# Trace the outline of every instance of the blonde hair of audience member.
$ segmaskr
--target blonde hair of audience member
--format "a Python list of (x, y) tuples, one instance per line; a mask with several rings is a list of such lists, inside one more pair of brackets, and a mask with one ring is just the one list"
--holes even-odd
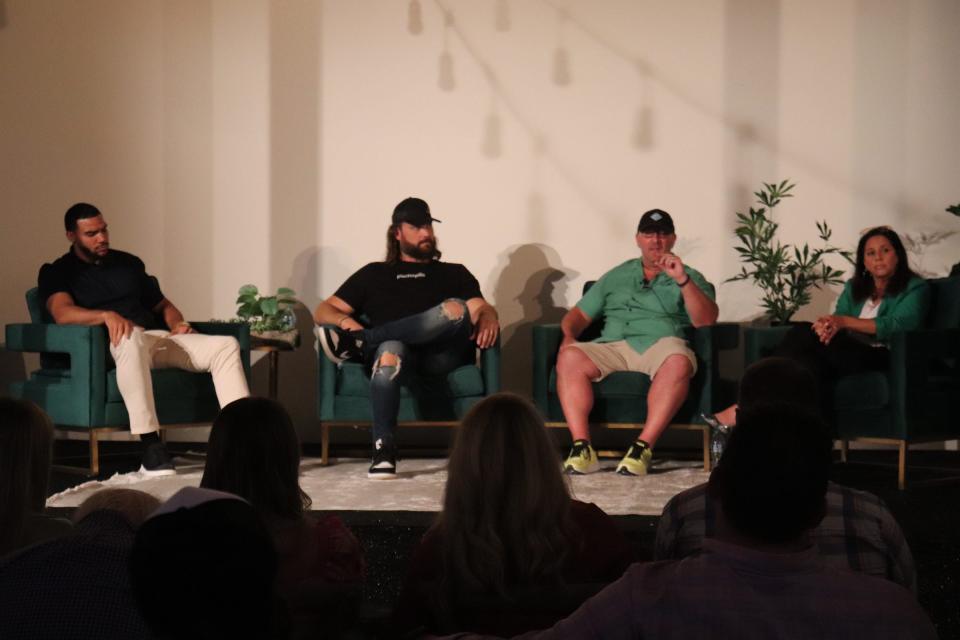
[(443, 508), (438, 521), (442, 536), (445, 591), (504, 593), (508, 585), (560, 582), (563, 563), (577, 541), (575, 527), (571, 518), (571, 498), (552, 442), (538, 412), (530, 402), (514, 394), (500, 393), (489, 397), (475, 405), (462, 420), (450, 456)]
[(52, 421), (42, 410), (30, 401), (11, 398), (0, 398), (0, 555), (14, 549), (22, 535), (27, 517), (32, 513), (39, 513), (44, 511), (51, 463), (53, 430)]
[(130, 524), (133, 529), (137, 529), (160, 505), (162, 501), (147, 492), (126, 488), (108, 488), (99, 491), (87, 498), (74, 512), (72, 517), (73, 523), (78, 523), (95, 511), (108, 510), (117, 512)]

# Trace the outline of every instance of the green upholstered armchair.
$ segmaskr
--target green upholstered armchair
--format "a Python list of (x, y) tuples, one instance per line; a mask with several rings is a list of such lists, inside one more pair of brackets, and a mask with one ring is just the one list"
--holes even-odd
[[(841, 377), (830, 391), (828, 419), (841, 443), (842, 459), (846, 459), (848, 441), (898, 445), (899, 450), (898, 487), (904, 490), (906, 477), (906, 455), (909, 444), (960, 438), (960, 421), (956, 417), (955, 404), (960, 396), (960, 277), (929, 280), (932, 290), (931, 309), (925, 329), (895, 333), (890, 340), (890, 367), (885, 371), (863, 373)], [(771, 327), (745, 329), (745, 357), (747, 364), (770, 355), (782, 339), (789, 327)]]
[[(401, 388), (401, 398), (397, 426), (455, 426), (463, 415), (479, 400), (500, 390), (500, 344), (499, 337), (495, 345), (480, 352), (477, 364), (464, 365), (443, 376), (428, 377), (412, 375)], [(370, 425), (373, 420), (370, 402), (369, 378), (362, 363), (345, 362), (338, 366), (329, 360), (318, 349), (318, 414), (321, 426), (322, 464), (327, 464), (329, 457), (329, 427)]]
[[(739, 325), (732, 323), (719, 323), (714, 325), (690, 330), (686, 337), (697, 356), (698, 370), (691, 383), (687, 399), (676, 414), (670, 427), (702, 431), (704, 470), (710, 470), (709, 442), (710, 438), (709, 428), (700, 418), (701, 413), (711, 414), (729, 398), (722, 398), (719, 368), (719, 351), (736, 349), (739, 343)], [(591, 425), (613, 428), (640, 428), (646, 419), (647, 406), (646, 397), (651, 381), (648, 375), (632, 372), (618, 372), (593, 385), (595, 398), (590, 417)], [(562, 334), (559, 323), (533, 326), (533, 391), (534, 401), (551, 427), (566, 427), (565, 420), (556, 390), (556, 361)], [(581, 335), (581, 340), (589, 340), (599, 335), (602, 325), (602, 318), (597, 318)], [(594, 283), (589, 281), (584, 287), (584, 293)]]
[[(25, 295), (32, 322), (6, 325), (6, 348), (11, 351), (40, 353), (40, 369), (33, 371), (26, 381), (11, 383), (9, 391), (12, 396), (31, 400), (47, 412), (58, 429), (88, 431), (90, 446), (89, 474), (99, 475), (98, 437), (103, 433), (129, 427), (128, 415), (117, 386), (115, 367), (109, 352), (107, 331), (104, 326), (56, 325), (39, 299), (38, 289), (33, 288)], [(210, 374), (189, 372), (177, 369), (159, 369), (151, 372), (158, 418), (162, 425), (209, 423), (216, 417), (219, 407)], [(241, 323), (190, 322), (198, 333), (235, 336), (240, 344), (242, 362), (249, 378), (249, 326)]]

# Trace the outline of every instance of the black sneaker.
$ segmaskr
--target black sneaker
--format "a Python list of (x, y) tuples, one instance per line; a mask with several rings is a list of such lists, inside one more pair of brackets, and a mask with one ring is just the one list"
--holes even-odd
[(391, 446), (384, 446), (382, 440), (377, 440), (376, 442), (371, 464), (368, 471), (368, 478), (373, 479), (394, 479), (396, 476), (396, 449)]
[(150, 442), (143, 453), (142, 464), (139, 471), (143, 475), (149, 477), (165, 476), (174, 475), (176, 472), (174, 463), (162, 442)]
[(362, 358), (362, 340), (358, 338), (357, 333), (345, 331), (339, 328), (327, 325), (317, 327), (316, 332), (319, 344), (327, 358), (335, 364), (339, 364), (347, 360), (356, 360)]

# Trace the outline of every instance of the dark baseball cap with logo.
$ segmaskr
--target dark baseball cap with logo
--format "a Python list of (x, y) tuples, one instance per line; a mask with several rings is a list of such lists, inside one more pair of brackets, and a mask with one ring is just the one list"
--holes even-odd
[(395, 207), (392, 217), (392, 224), (396, 225), (405, 222), (414, 226), (420, 227), (432, 224), (434, 222), (442, 222), (438, 219), (434, 218), (430, 215), (430, 209), (428, 204), (424, 200), (413, 197), (408, 197), (402, 201)]
[(637, 230), (638, 233), (653, 233), (657, 232), (667, 234), (672, 234), (675, 232), (673, 222), (671, 217), (667, 212), (660, 209), (651, 209), (643, 214), (640, 219)]

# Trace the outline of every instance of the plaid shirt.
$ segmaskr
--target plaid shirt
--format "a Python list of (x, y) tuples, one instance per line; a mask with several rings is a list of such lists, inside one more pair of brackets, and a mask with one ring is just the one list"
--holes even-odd
[[(909, 591), (887, 580), (825, 566), (815, 547), (788, 553), (770, 553), (706, 539), (701, 554), (681, 560), (633, 564), (621, 578), (582, 605), (576, 612), (547, 630), (519, 636), (526, 640), (598, 640), (654, 638), (736, 638), (740, 640), (856, 638), (933, 640), (937, 637), (932, 623)], [(479, 637), (461, 633), (450, 637), (465, 640)]]
[[(848, 568), (854, 571), (891, 580), (917, 593), (917, 580), (913, 557), (899, 526), (880, 498), (869, 493), (830, 483), (826, 494), (827, 513), (820, 525), (811, 532), (811, 538), (826, 565), (837, 568)], [(706, 484), (702, 484), (674, 496), (664, 508), (657, 530), (654, 554), (654, 560), (680, 559), (699, 553), (702, 549), (705, 538), (713, 538), (715, 522), (715, 505), (709, 497)]]

